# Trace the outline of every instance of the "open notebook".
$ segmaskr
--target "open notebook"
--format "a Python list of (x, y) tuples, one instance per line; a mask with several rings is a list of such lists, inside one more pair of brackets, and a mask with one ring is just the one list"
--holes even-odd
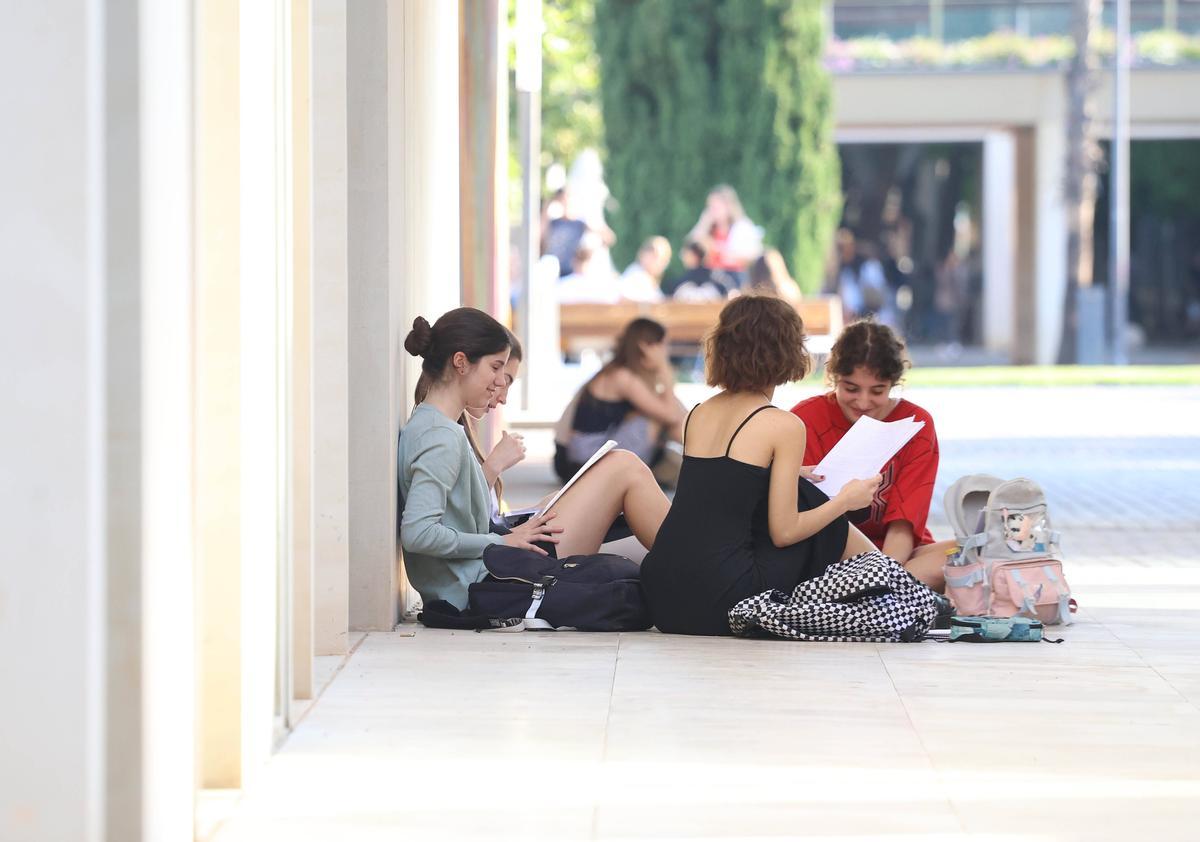
[(506, 526), (511, 529), (534, 516), (538, 516), (551, 509), (568, 489), (579, 480), (582, 475), (604, 455), (617, 446), (617, 442), (613, 440), (607, 440), (550, 499), (543, 507), (517, 510), (505, 513), (503, 517)]

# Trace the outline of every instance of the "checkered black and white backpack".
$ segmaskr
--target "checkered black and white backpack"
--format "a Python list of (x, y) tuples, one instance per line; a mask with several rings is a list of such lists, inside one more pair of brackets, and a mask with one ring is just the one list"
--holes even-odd
[(729, 612), (730, 627), (734, 634), (746, 635), (758, 630), (784, 638), (811, 641), (846, 642), (911, 642), (921, 640), (933, 622), (937, 611), (937, 595), (917, 580), (893, 559), (878, 551), (870, 551), (831, 565), (821, 577), (799, 583), (790, 595), (778, 590), (771, 590), (737, 603)]

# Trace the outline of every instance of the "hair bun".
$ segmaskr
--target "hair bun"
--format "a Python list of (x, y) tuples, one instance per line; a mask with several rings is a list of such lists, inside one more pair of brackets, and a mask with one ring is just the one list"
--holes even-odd
[(403, 344), (407, 352), (414, 356), (424, 357), (431, 347), (433, 339), (432, 327), (424, 317), (418, 316), (413, 321), (412, 327)]

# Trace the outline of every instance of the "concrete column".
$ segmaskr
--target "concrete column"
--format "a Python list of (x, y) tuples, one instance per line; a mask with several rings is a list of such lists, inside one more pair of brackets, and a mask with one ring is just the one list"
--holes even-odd
[(983, 272), (983, 320), (984, 342), (989, 350), (1011, 353), (1014, 336), (1016, 203), (1016, 142), (1010, 131), (990, 131), (985, 137), (983, 145), (983, 212), (982, 216)]
[[(8, 8), (0, 32), (0, 98), (5, 104), (5, 123), (24, 130), (0, 132), (0, 176), (7, 197), (0, 205), (0, 377), (10, 410), (0, 414), (0, 508), (5, 514), (5, 563), (0, 566), (0, 635), (22, 644), (5, 647), (5, 692), (0, 698), (0, 715), (5, 723), (4, 761), (0, 766), (0, 838), (18, 840), (103, 839), (108, 789), (123, 782), (106, 780), (106, 706), (109, 630), (105, 593), (112, 551), (108, 537), (132, 540), (133, 559), (138, 559), (138, 447), (118, 452), (106, 415), (110, 387), (138, 399), (136, 369), (120, 371), (109, 385), (107, 300), (114, 285), (105, 256), (128, 262), (135, 270), (120, 281), (137, 314), (136, 190), (120, 222), (132, 221), (134, 237), (109, 242), (119, 220), (107, 216), (105, 187), (116, 177), (136, 176), (136, 149), (111, 172), (104, 142), (123, 125), (137, 127), (136, 77), (111, 80), (121, 107), (107, 96), (103, 37), (122, 38), (128, 54), (136, 54), (136, 36), (82, 0), (56, 0)], [(132, 528), (112, 530), (109, 521), (123, 513), (107, 503), (109, 490), (132, 496)], [(137, 660), (120, 665), (122, 677), (136, 682), (139, 672)], [(138, 403), (125, 416), (137, 434)], [(141, 713), (134, 707), (132, 729), (136, 735)], [(130, 488), (109, 486), (119, 476)]]
[(196, 418), (195, 423), (197, 551), (200, 570), (200, 689), (198, 737), (200, 756), (200, 787), (235, 788), (241, 785), (241, 597), (240, 336), (240, 205), (238, 0), (212, 0), (199, 7), (196, 58), (198, 77), (196, 168)]
[[(194, 321), (193, 138), (194, 126), (193, 75), (194, 14), (190, 0), (160, 0), (138, 3), (138, 57), (140, 64), (141, 303), (142, 477), (142, 621), (140, 645), (142, 659), (142, 789), (137, 817), (119, 825), (109, 819), (109, 839), (150, 840), (186, 838), (194, 828), (196, 668), (195, 582), (193, 526), (193, 425)], [(126, 757), (129, 747), (112, 741), (113, 757)], [(130, 185), (113, 183), (114, 197)], [(122, 595), (110, 590), (110, 607)], [(140, 824), (141, 836), (129, 831)]]
[(1015, 266), (1014, 337), (1011, 360), (1015, 364), (1033, 364), (1036, 360), (1036, 318), (1037, 244), (1038, 222), (1037, 217), (1036, 128), (1024, 127), (1014, 132), (1016, 151), (1016, 194)]
[(350, 413), (349, 482), (350, 540), (349, 607), (351, 629), (391, 629), (397, 620), (398, 572), (395, 550), (395, 528), (394, 429), (392, 425), (392, 395), (396, 386), (393, 368), (394, 331), (389, 266), (389, 168), (400, 163), (389, 160), (388, 14), (401, 14), (401, 7), (381, 0), (364, 0), (347, 6), (348, 51), (347, 84), (348, 153), (350, 197), (349, 211)]
[(291, 65), (293, 164), (291, 172), (292, 194), (292, 293), (290, 301), (292, 329), (289, 343), (292, 365), (290, 414), (291, 422), (291, 484), (290, 535), (292, 567), (291, 660), (293, 695), (295, 699), (311, 699), (313, 694), (314, 616), (313, 608), (312, 503), (312, 435), (311, 228), (311, 177), (312, 169), (310, 128), (310, 0), (290, 0), (291, 12), (292, 61)]
[(287, 684), (287, 659), (279, 657), (291, 640), (282, 633), (277, 608), (287, 609), (288, 564), (286, 543), (289, 487), (285, 471), (289, 445), (285, 421), (288, 404), (286, 338), (287, 292), (290, 281), (290, 199), (286, 182), (290, 169), (290, 102), (287, 81), (290, 58), (290, 5), (288, 0), (239, 4), (240, 304), (241, 616), (241, 786), (249, 787), (271, 753), (280, 684)]
[(8, 9), (0, 35), (0, 93), (7, 121), (23, 130), (0, 133), (0, 177), (7, 198), (0, 206), (0, 375), (12, 410), (0, 415), (0, 508), (5, 514), (6, 560), (0, 567), (0, 635), (19, 644), (7, 648), (0, 717), (7, 724), (0, 775), (0, 838), (7, 840), (185, 839), (192, 834), (193, 706), (191, 391), (191, 18), (188, 4), (50, 0)]
[(418, 370), (401, 346), (416, 314), (432, 320), (458, 303), (458, 186), (457, 11), (454, 4), (428, 0), (394, 4), (373, 0), (348, 7), (348, 110), (350, 317), (349, 473), (350, 545), (350, 627), (356, 629), (392, 629), (404, 598), (397, 539), (396, 504), (396, 434), (407, 415)]
[(1052, 364), (1056, 360), (1061, 333), (1064, 298), (1067, 280), (1066, 222), (1064, 203), (1065, 144), (1065, 126), (1062, 118), (1064, 97), (1060, 79), (1053, 77), (1054, 85), (1045, 91), (1041, 101), (1043, 115), (1036, 127), (1036, 209), (1037, 229), (1036, 260), (1035, 361), (1040, 364)]
[[(390, 346), (394, 388), (391, 405), (391, 430), (399, 430), (413, 409), (412, 394), (420, 372), (420, 360), (405, 353), (402, 343), (415, 317), (421, 314), (433, 322), (439, 315), (460, 305), (459, 268), (459, 189), (458, 17), (456, 4), (432, 0), (404, 3), (389, 19), (389, 175), (392, 206), (389, 231), (393, 317), (393, 334)], [(388, 443), (388, 488), (396, 489), (395, 435)], [(417, 595), (404, 589), (401, 576), (401, 607), (408, 609)], [(387, 523), (392, 536), (397, 535), (393, 515)], [(400, 551), (393, 544), (392, 559)]]
[(509, 308), (509, 236), (507, 214), (508, 157), (507, 50), (503, 5), (499, 0), (458, 0), (460, 20), (459, 77), (462, 124), (460, 133), (461, 165), (461, 226), (462, 286), (464, 303), (484, 310), (506, 322)]
[(312, 0), (311, 59), (312, 98), (309, 128), (312, 160), (311, 231), (312, 460), (311, 471), (314, 641), (316, 655), (345, 654), (349, 624), (349, 504), (348, 499), (349, 402), (347, 78), (347, 6), (339, 0)]

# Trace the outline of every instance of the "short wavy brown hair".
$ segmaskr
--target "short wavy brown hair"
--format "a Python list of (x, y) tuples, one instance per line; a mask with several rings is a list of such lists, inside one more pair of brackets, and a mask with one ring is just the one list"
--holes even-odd
[(744, 295), (729, 302), (721, 312), (718, 324), (705, 339), (706, 379), (708, 385), (734, 392), (759, 391), (804, 378), (810, 370), (811, 361), (805, 346), (805, 334), (802, 320), (791, 303), (774, 296), (760, 295)]
[(904, 342), (890, 327), (868, 320), (861, 320), (846, 326), (832, 347), (826, 365), (826, 376), (831, 385), (836, 383), (837, 379), (850, 376), (858, 367), (864, 367), (879, 379), (894, 384), (899, 383), (910, 366)]

